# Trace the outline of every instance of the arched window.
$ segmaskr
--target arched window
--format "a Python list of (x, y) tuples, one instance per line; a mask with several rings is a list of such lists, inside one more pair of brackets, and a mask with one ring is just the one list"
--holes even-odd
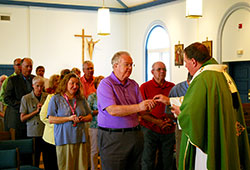
[(170, 81), (170, 41), (169, 36), (165, 28), (161, 25), (154, 25), (149, 31), (146, 38), (145, 52), (146, 56), (145, 65), (146, 63), (145, 76), (145, 80), (147, 81), (152, 79), (152, 77), (153, 77), (151, 72), (152, 68), (152, 64), (157, 61), (162, 61), (166, 66), (167, 71), (166, 80), (169, 81)]

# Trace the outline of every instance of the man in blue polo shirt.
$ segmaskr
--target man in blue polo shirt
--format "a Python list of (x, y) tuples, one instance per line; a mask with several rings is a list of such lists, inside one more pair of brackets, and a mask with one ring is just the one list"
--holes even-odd
[(140, 169), (140, 165), (143, 148), (143, 135), (140, 129), (138, 119), (138, 113), (143, 111), (150, 110), (155, 106), (155, 102), (151, 99), (142, 101), (139, 86), (135, 81), (129, 78), (132, 72), (133, 62), (129, 53), (122, 51), (115, 54), (112, 59), (113, 71), (111, 75), (101, 81), (98, 87), (97, 92), (98, 103), (97, 103), (99, 112), (98, 117), (98, 143), (100, 151), (102, 170), (135, 170)]

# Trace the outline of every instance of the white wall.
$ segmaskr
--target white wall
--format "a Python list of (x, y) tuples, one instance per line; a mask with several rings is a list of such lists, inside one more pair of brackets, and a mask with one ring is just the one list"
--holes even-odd
[[(93, 11), (60, 10), (49, 9), (45, 8), (31, 8), (31, 36), (32, 34), (31, 43), (31, 56), (37, 57), (37, 63), (46, 63), (46, 67), (53, 69), (53, 71), (58, 71), (64, 68), (69, 68), (76, 67), (81, 68), (82, 43), (82, 39), (78, 37), (74, 37), (75, 33), (80, 35), (83, 27), (86, 35), (92, 35), (94, 40), (95, 41), (99, 39), (101, 40), (95, 45), (93, 56), (93, 61), (95, 65), (95, 75), (99, 75), (101, 74), (105, 76), (109, 75), (111, 71), (110, 59), (115, 52), (121, 49), (126, 49), (126, 27), (126, 14), (111, 14), (111, 29), (112, 31), (111, 36), (97, 36), (97, 26), (96, 25), (97, 13)], [(85, 60), (90, 58), (87, 51), (87, 44), (85, 41)], [(48, 63), (48, 57), (50, 61)]]
[[(178, 1), (151, 8), (131, 13), (129, 16), (129, 48), (131, 53), (136, 61), (136, 66), (140, 66), (140, 71), (136, 71), (141, 74), (135, 74), (135, 79), (140, 83), (144, 83), (144, 74), (143, 70), (144, 58), (144, 51), (145, 37), (148, 31), (148, 26), (157, 20), (161, 20), (165, 25), (170, 36), (171, 44), (171, 73), (172, 81), (176, 83), (180, 82), (186, 79), (187, 75), (187, 69), (183, 66), (179, 67), (174, 65), (174, 45), (178, 43), (179, 40), (181, 44), (184, 44), (184, 48), (192, 43), (197, 41), (201, 42), (206, 40), (206, 36), (208, 39), (213, 41), (213, 57), (218, 59), (217, 52), (217, 34), (219, 27), (221, 21), (225, 13), (230, 7), (238, 2), (245, 2), (249, 3), (249, 1), (247, 0), (240, 1), (236, 0), (203, 0), (203, 17), (199, 19), (191, 19), (185, 18), (185, 0), (180, 0)], [(250, 21), (249, 15), (244, 19)], [(248, 52), (248, 55), (244, 55), (250, 60), (250, 56)], [(245, 40), (245, 45), (249, 45), (249, 38), (247, 44)], [(228, 43), (234, 43), (229, 41)]]
[[(14, 58), (18, 57), (31, 57), (34, 63), (33, 74), (35, 74), (35, 68), (39, 65), (45, 66), (45, 78), (55, 73), (60, 73), (61, 69), (75, 67), (82, 68), (81, 60), (82, 50), (82, 39), (78, 37), (74, 37), (75, 34), (81, 34), (84, 27), (85, 34), (93, 36), (94, 41), (100, 39), (100, 40), (95, 46), (93, 57), (93, 61), (95, 65), (95, 75), (102, 75), (106, 76), (110, 74), (112, 70), (110, 61), (114, 53), (120, 50), (128, 50), (127, 45), (127, 15), (119, 13), (111, 13), (111, 30), (112, 32), (110, 36), (97, 36), (97, 12), (93, 11), (87, 11), (63, 9), (32, 7), (25, 7), (0, 5), (0, 13), (11, 14), (11, 22), (0, 22), (0, 64), (12, 64)], [(87, 44), (85, 41), (85, 60), (90, 59), (87, 51)]]
[[(39, 65), (44, 65), (46, 68), (45, 76), (48, 77), (64, 68), (81, 67), (81, 38), (74, 37), (75, 34), (80, 34), (83, 27), (85, 30), (85, 34), (92, 35), (94, 40), (101, 39), (95, 46), (93, 57), (93, 61), (95, 65), (95, 75), (109, 75), (112, 70), (110, 60), (115, 52), (121, 50), (128, 50), (131, 54), (136, 65), (135, 69), (133, 70), (132, 77), (140, 84), (144, 82), (144, 48), (146, 35), (149, 30), (149, 26), (154, 22), (158, 20), (164, 23), (170, 36), (171, 48), (171, 81), (177, 83), (186, 79), (187, 71), (184, 66), (178, 67), (174, 65), (174, 45), (180, 41), (185, 47), (196, 41), (205, 41), (207, 36), (209, 40), (213, 40), (213, 56), (218, 60), (217, 51), (217, 34), (221, 20), (226, 11), (233, 5), (238, 2), (245, 2), (249, 3), (249, 0), (203, 0), (203, 17), (199, 19), (191, 19), (185, 18), (185, 0), (177, 0), (177, 1), (126, 14), (120, 13), (111, 13), (111, 35), (105, 37), (96, 35), (97, 17), (97, 11), (92, 11), (74, 10), (64, 9), (14, 6), (0, 5), (0, 14), (4, 13), (11, 14), (11, 22), (0, 22), (0, 64), (12, 64), (14, 58), (18, 57), (30, 56), (34, 62), (34, 68)], [(85, 59), (88, 59), (87, 49), (85, 49)], [(245, 20), (249, 20), (249, 14)], [(228, 46), (232, 43), (228, 41)], [(234, 18), (232, 22), (236, 22)]]
[[(172, 63), (174, 63), (174, 45), (179, 42), (185, 44), (191, 42), (189, 39), (196, 36), (194, 31), (187, 31), (190, 30), (196, 29), (196, 20), (187, 20), (185, 17), (185, 3), (179, 1), (156, 7), (151, 8), (148, 10), (144, 10), (132, 13), (129, 16), (130, 23), (129, 32), (129, 36), (130, 40), (129, 49), (135, 60), (136, 66), (138, 65), (141, 70), (140, 71), (141, 74), (135, 74), (136, 80), (140, 83), (144, 83), (144, 74), (143, 70), (144, 58), (144, 52), (145, 38), (149, 28), (147, 27), (153, 22), (157, 20), (161, 20), (165, 25), (170, 36), (171, 50), (171, 76), (173, 80), (181, 81), (185, 79), (187, 75), (184, 66), (179, 67), (175, 67)], [(181, 72), (186, 74), (185, 75), (177, 74)]]
[(24, 57), (22, 56), (27, 56), (29, 52), (28, 41), (29, 30), (27, 17), (28, 18), (28, 11), (27, 7), (22, 7), (18, 6), (14, 8), (10, 6), (8, 6), (0, 5), (0, 14), (6, 15), (10, 15), (12, 20), (11, 22), (5, 21), (0, 21), (0, 63), (3, 64), (13, 64), (13, 58), (15, 58), (19, 56)]
[[(250, 36), (250, 12), (245, 9), (241, 9), (234, 12), (227, 21), (224, 28), (222, 39), (222, 54), (223, 58), (222, 58), (224, 62), (237, 61), (243, 61), (250, 60), (250, 50), (249, 46)], [(242, 51), (242, 54), (237, 54), (237, 51)], [(238, 28), (239, 24), (242, 24), (242, 28)]]

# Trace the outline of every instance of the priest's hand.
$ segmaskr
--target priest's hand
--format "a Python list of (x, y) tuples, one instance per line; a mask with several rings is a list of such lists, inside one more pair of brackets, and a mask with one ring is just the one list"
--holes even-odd
[(181, 112), (180, 109), (180, 107), (173, 104), (172, 108), (171, 106), (171, 111), (174, 115), (178, 117)]

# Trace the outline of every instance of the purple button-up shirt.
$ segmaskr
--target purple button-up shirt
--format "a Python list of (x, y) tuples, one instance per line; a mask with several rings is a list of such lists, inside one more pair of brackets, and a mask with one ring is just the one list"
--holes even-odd
[(108, 77), (102, 80), (99, 85), (97, 91), (97, 104), (99, 113), (98, 114), (98, 126), (106, 128), (129, 128), (134, 127), (138, 125), (138, 118), (137, 113), (126, 116), (121, 117), (115, 116), (110, 115), (106, 110), (107, 107), (113, 105), (128, 105), (137, 104), (141, 102), (142, 101), (142, 97), (138, 85), (134, 80), (128, 79), (125, 85), (122, 84), (118, 79), (112, 71), (112, 74)]

